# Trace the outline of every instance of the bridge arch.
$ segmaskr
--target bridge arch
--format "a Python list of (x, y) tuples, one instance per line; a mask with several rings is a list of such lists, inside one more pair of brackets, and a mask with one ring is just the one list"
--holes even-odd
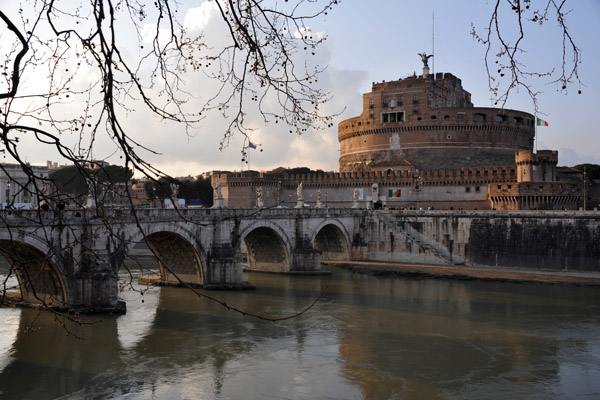
[(138, 243), (144, 241), (145, 236), (151, 249), (159, 257), (158, 262), (162, 282), (174, 284), (178, 284), (181, 282), (173, 275), (175, 274), (184, 282), (194, 285), (204, 285), (206, 282), (206, 255), (200, 244), (195, 240), (194, 235), (183, 227), (173, 224), (153, 224), (146, 227), (145, 235), (138, 230), (129, 240), (128, 252)]
[(321, 261), (344, 260), (350, 260), (351, 256), (350, 251), (350, 237), (344, 225), (340, 222), (336, 220), (326, 220), (317, 227), (311, 240), (313, 247), (321, 252)]
[(8, 236), (3, 232), (0, 236), (0, 252), (7, 260), (12, 267), (18, 281), (22, 300), (30, 304), (44, 305), (49, 307), (66, 308), (70, 301), (69, 292), (63, 273), (50, 255), (52, 253), (47, 244), (31, 236), (27, 236), (16, 238)]
[(281, 227), (275, 224), (269, 222), (252, 224), (242, 231), (238, 248), (244, 245), (246, 249), (248, 258), (248, 269), (272, 272), (289, 272), (291, 269), (291, 247), (289, 239)]

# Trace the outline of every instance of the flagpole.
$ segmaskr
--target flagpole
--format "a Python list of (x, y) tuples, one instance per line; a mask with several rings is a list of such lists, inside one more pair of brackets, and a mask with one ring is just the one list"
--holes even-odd
[(534, 122), (535, 124), (535, 151), (536, 155), (538, 151), (538, 140), (537, 125), (538, 127), (537, 120), (537, 115)]

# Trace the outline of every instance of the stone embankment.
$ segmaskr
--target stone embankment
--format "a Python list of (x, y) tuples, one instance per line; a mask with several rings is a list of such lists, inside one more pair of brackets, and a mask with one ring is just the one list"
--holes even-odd
[(398, 263), (347, 261), (328, 261), (323, 264), (352, 270), (352, 272), (377, 276), (416, 277), (422, 277), (442, 279), (467, 280), (477, 280), (503, 282), (530, 283), (551, 284), (577, 286), (589, 286), (600, 287), (600, 273), (596, 272), (556, 271), (537, 270), (536, 272), (514, 269), (453, 267), (449, 266), (419, 265)]

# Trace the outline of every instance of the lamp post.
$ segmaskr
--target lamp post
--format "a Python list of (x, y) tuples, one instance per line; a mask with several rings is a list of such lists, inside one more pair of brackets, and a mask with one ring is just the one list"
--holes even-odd
[(414, 182), (414, 189), (416, 193), (417, 201), (417, 210), (419, 210), (420, 202), (421, 181), (421, 177), (422, 177), (420, 172), (417, 168), (414, 175), (413, 174)]
[(586, 168), (584, 165), (583, 178), (583, 211), (586, 211), (587, 201), (586, 202), (587, 194), (586, 173)]
[(11, 184), (10, 180), (7, 180), (6, 189), (5, 205), (5, 209), (8, 208), (9, 203), (10, 191)]

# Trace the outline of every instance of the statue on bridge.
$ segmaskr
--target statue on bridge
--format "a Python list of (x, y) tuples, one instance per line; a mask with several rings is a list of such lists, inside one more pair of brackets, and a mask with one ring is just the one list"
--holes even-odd
[(297, 199), (299, 200), (303, 200), (303, 184), (304, 183), (300, 182), (297, 188)]
[(213, 204), (212, 208), (220, 208), (224, 207), (222, 193), (222, 184), (220, 180), (217, 180), (217, 181), (214, 188), (213, 200)]
[(353, 192), (353, 203), (352, 208), (354, 209), (358, 209), (360, 205), (359, 204), (359, 189), (357, 188), (355, 188)]
[(263, 200), (262, 197), (262, 186), (259, 186), (256, 190), (257, 202), (256, 207), (261, 208), (265, 207), (264, 206)]
[(297, 188), (297, 203), (295, 207), (296, 208), (303, 208), (304, 204), (303, 195), (303, 184), (304, 183), (300, 182)]
[(84, 208), (89, 209), (96, 209), (96, 195), (97, 179), (97, 175), (92, 173), (88, 173), (84, 178), (86, 183), (88, 187), (88, 194), (84, 201)]
[(179, 185), (175, 183), (171, 183), (170, 185), (171, 195), (174, 199), (176, 199), (178, 195), (179, 189)]
[(321, 201), (321, 192), (319, 188), (317, 191), (317, 201), (315, 207), (316, 208), (323, 208), (323, 205)]

